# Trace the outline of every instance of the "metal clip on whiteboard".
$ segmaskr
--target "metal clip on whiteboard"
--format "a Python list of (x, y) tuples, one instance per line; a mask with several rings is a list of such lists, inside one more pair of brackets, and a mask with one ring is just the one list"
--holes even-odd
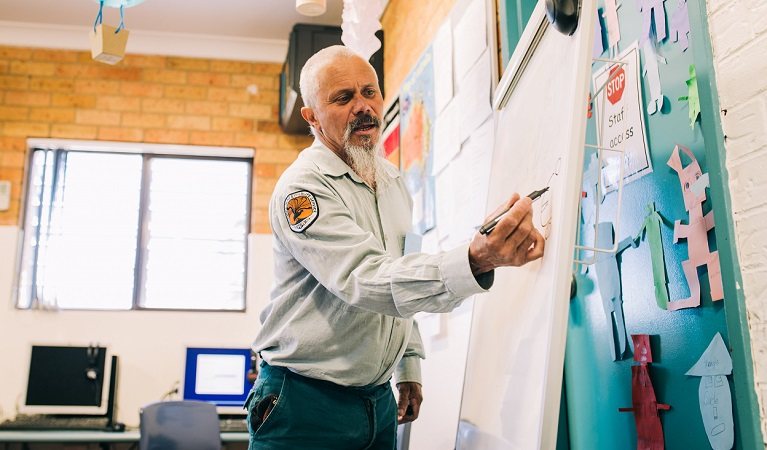
[[(590, 265), (595, 263), (597, 258), (595, 253), (615, 253), (618, 249), (619, 239), (618, 241), (622, 197), (625, 173), (625, 143), (623, 143), (617, 148), (610, 148), (597, 145), (584, 144), (585, 147), (591, 148), (596, 150), (598, 155), (598, 165), (600, 175), (597, 180), (597, 197), (595, 200), (594, 243), (598, 234), (600, 204), (599, 199), (603, 190), (603, 183), (601, 173), (603, 158), (603, 151), (616, 152), (620, 154), (620, 172), (617, 191), (617, 199), (615, 223), (614, 228), (615, 232), (614, 245), (610, 248), (600, 248), (596, 246), (587, 246), (575, 245), (575, 248), (579, 253), (583, 251), (592, 252), (593, 258), (589, 260), (582, 260), (577, 257), (573, 260), (577, 269), (577, 264)], [(617, 70), (609, 75), (607, 79), (596, 91), (587, 105), (593, 103), (597, 97), (613, 79), (618, 74)], [(593, 58), (594, 61), (603, 62), (609, 64), (626, 65), (627, 61), (597, 58)], [(580, 224), (581, 220), (579, 218), (577, 226), (576, 236), (580, 236), (581, 229)], [(601, 114), (604, 114), (605, 108), (601, 108)], [(579, 210), (582, 210), (579, 199)], [(624, 134), (626, 125), (624, 121)], [(603, 123), (599, 119), (597, 123)]]

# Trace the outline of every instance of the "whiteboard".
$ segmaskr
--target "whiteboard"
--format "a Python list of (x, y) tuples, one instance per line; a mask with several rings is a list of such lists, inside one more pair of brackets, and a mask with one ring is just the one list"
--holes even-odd
[(565, 36), (547, 24), (542, 0), (537, 6), (496, 92), (496, 135), (487, 208), (488, 214), (515, 192), (525, 195), (548, 185), (550, 191), (533, 204), (535, 225), (546, 237), (544, 258), (521, 268), (496, 269), (494, 287), (475, 299), (456, 449), (555, 449), (556, 441), (570, 291), (581, 188), (591, 56), (596, 14), (596, 0), (582, 0), (578, 29), (572, 36)]

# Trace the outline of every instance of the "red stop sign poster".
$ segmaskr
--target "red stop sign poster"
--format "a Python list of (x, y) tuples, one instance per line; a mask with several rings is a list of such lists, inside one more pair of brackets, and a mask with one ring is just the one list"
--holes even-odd
[(607, 91), (607, 97), (610, 103), (614, 105), (622, 98), (626, 83), (626, 73), (622, 66), (616, 66), (610, 70), (610, 76), (611, 78), (606, 87)]

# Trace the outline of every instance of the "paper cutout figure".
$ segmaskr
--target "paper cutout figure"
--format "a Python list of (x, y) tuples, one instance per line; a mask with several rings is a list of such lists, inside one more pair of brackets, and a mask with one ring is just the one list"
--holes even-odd
[(669, 24), (670, 33), (675, 42), (679, 42), (678, 43), (684, 52), (689, 46), (689, 40), (688, 35), (690, 32), (688, 9), (686, 0), (679, 0), (677, 11), (673, 14)]
[(592, 58), (598, 58), (604, 51), (602, 36), (603, 34), (602, 27), (599, 15), (599, 11), (597, 11), (597, 15), (595, 23), (594, 32), (594, 40), (592, 54)]
[(582, 189), (585, 195), (582, 199), (582, 215), (583, 223), (588, 224), (592, 223), (594, 219), (596, 210), (596, 204), (602, 202), (603, 198), (603, 193), (598, 189), (598, 185), (600, 178), (600, 166), (599, 159), (596, 153), (592, 153), (583, 175), (582, 184)]
[(720, 334), (717, 333), (698, 361), (686, 374), (690, 376), (700, 376), (699, 399), (700, 410), (709, 442), (714, 450), (728, 450), (732, 448), (734, 443), (734, 427), (731, 392), (726, 376), (732, 373), (732, 361), (729, 353)]
[[(615, 253), (596, 252), (596, 258), (595, 267), (603, 309), (606, 319), (610, 324), (611, 335), (609, 341), (611, 354), (613, 361), (622, 359), (626, 349), (626, 332), (622, 306), (621, 282), (618, 264), (617, 256), (627, 248), (633, 240), (629, 237), (620, 242)], [(614, 231), (612, 222), (600, 222), (597, 227), (596, 244), (597, 248), (612, 248), (614, 244)], [(618, 340), (616, 348), (615, 336)]]
[(637, 8), (643, 15), (642, 27), (639, 40), (641, 46), (649, 37), (651, 33), (652, 22), (654, 21), (654, 26), (657, 43), (666, 38), (666, 19), (664, 5), (665, 0), (637, 0)]
[(689, 70), (690, 78), (686, 82), (688, 89), (688, 95), (678, 98), (679, 101), (683, 101), (687, 100), (689, 104), (689, 115), (691, 122), (691, 128), (694, 128), (694, 125), (701, 111), (700, 106), (699, 94), (698, 92), (696, 71), (694, 65), (690, 65)]
[[(689, 214), (689, 220), (687, 225), (682, 225), (680, 220), (676, 220), (674, 224), (674, 244), (681, 238), (687, 238), (689, 260), (681, 262), (690, 291), (690, 298), (668, 302), (669, 311), (700, 306), (700, 285), (697, 274), (697, 268), (704, 265), (707, 267), (711, 290), (711, 296), (714, 301), (723, 299), (723, 291), (718, 251), (710, 252), (708, 242), (707, 232), (714, 228), (714, 221), (713, 210), (703, 216), (702, 205), (706, 198), (705, 189), (708, 185), (708, 177), (703, 174), (697, 161), (689, 148), (677, 144), (667, 164), (678, 173), (685, 203), (685, 207)], [(683, 169), (679, 149), (683, 151), (693, 161)]]
[(605, 0), (605, 6), (602, 16), (605, 20), (608, 32), (608, 47), (611, 51), (611, 56), (617, 55), (618, 51), (617, 45), (621, 38), (617, 11), (620, 6), (616, 2), (616, 0)]
[(647, 214), (640, 229), (634, 239), (636, 241), (643, 237), (649, 243), (655, 290), (655, 296), (657, 304), (661, 309), (666, 310), (669, 297), (667, 283), (664, 253), (660, 228), (661, 222), (666, 223), (666, 220), (656, 211), (654, 201), (646, 206)]
[(622, 412), (633, 412), (637, 431), (637, 450), (664, 450), (664, 438), (658, 410), (668, 410), (672, 407), (668, 404), (657, 403), (656, 397), (648, 371), (648, 364), (652, 362), (652, 356), (650, 346), (649, 335), (645, 334), (631, 335), (635, 347), (634, 360), (640, 364), (632, 366), (632, 408), (618, 408)]
[(667, 63), (666, 59), (656, 54), (655, 44), (650, 40), (644, 41), (644, 51), (645, 61), (643, 75), (647, 80), (649, 87), (649, 101), (647, 107), (647, 113), (651, 115), (658, 111), (660, 111), (663, 105), (664, 99), (661, 88), (658, 65), (659, 62), (665, 64)]

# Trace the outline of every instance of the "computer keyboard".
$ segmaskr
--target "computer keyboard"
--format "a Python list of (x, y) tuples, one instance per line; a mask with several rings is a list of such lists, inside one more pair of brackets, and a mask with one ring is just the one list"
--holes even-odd
[(219, 422), (220, 432), (247, 432), (249, 431), (247, 426), (246, 417), (242, 415), (242, 418), (221, 418)]
[(5, 430), (107, 430), (108, 419), (104, 417), (74, 416), (42, 415), (18, 415), (15, 419), (3, 421), (0, 425), (0, 429)]

